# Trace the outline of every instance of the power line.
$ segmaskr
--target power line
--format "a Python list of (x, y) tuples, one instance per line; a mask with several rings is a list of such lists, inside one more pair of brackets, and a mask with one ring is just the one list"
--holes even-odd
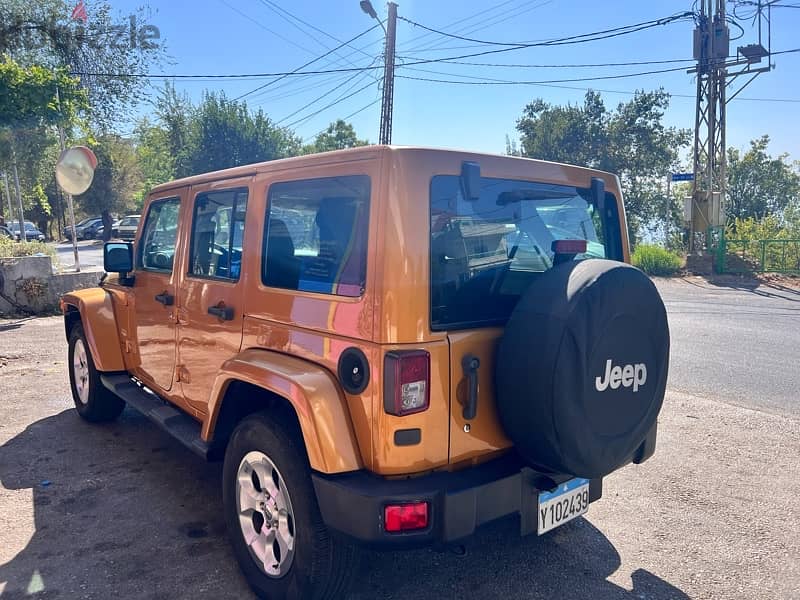
[[(217, 0), (244, 18), (290, 44), (312, 55), (318, 53), (296, 42), (292, 39), (278, 33), (261, 23), (258, 19), (254, 18), (232, 5), (226, 0)], [(351, 47), (353, 50), (344, 54), (329, 58), (323, 64), (323, 66), (330, 65), (340, 66), (345, 63), (355, 67), (355, 64), (349, 58), (358, 53), (365, 54), (365, 50), (369, 47), (381, 41), (382, 38), (360, 47)], [(289, 80), (272, 88), (270, 91), (282, 89), (293, 85), (293, 81)], [(262, 92), (252, 97), (251, 101), (256, 98), (263, 98), (269, 92)], [(329, 48), (315, 39), (321, 45), (326, 49)]]
[(362, 80), (367, 73), (361, 72), (353, 75), (329, 90), (291, 113), (275, 123), (278, 125), (317, 103), (334, 92), (340, 89), (360, 77)]
[(313, 51), (306, 47), (299, 44), (294, 40), (279, 33), (263, 24), (258, 20), (239, 9), (225, 0), (217, 0), (221, 3), (244, 18), (250, 21), (256, 25), (280, 39), (312, 55), (316, 54), (316, 51)]
[(693, 17), (693, 13), (687, 11), (662, 18), (595, 32), (535, 42), (502, 42), (476, 39), (449, 33), (431, 28), (401, 16), (398, 18), (412, 25), (440, 35), (446, 37), (480, 44), (505, 46), (514, 49), (545, 46), (563, 45), (577, 43), (583, 43), (616, 37), (671, 23), (676, 21), (683, 20)]
[[(288, 91), (284, 94), (279, 93), (275, 95), (276, 92), (290, 90), (294, 87), (299, 90), (296, 86), (302, 84), (303, 78), (289, 77), (268, 89), (255, 93), (249, 98), (249, 102), (257, 101), (261, 103), (288, 96), (295, 95), (294, 91)], [(325, 59), (321, 66), (325, 67), (329, 64), (336, 65), (340, 62), (336, 60)], [(360, 47), (361, 50), (365, 50), (376, 43), (382, 41), (382, 38)], [(348, 58), (356, 54), (355, 50), (342, 56)], [(336, 73), (329, 81), (336, 79)], [(370, 72), (374, 72), (377, 70), (372, 68)], [(380, 55), (375, 58), (379, 59)], [(374, 75), (377, 79), (377, 75)]]
[(657, 60), (641, 61), (606, 63), (566, 64), (530, 64), (488, 63), (452, 60), (441, 60), (440, 63), (449, 64), (491, 67), (514, 68), (588, 68), (607, 67), (630, 66), (687, 63), (692, 63), (697, 62), (692, 59), (671, 59), (667, 60)]
[[(345, 42), (299, 17), (281, 7), (271, 0), (260, 0), (263, 4), (279, 14), (283, 13), (289, 17), (341, 44), (349, 47), (360, 52), (371, 59), (372, 56), (360, 50), (349, 45), (352, 40)], [(313, 36), (311, 36), (305, 32), (304, 32), (321, 45), (325, 48), (325, 45)]]
[[(497, 25), (524, 14), (542, 7), (553, 2), (553, 0), (530, 0), (519, 5), (515, 8), (512, 8), (502, 14), (488, 17), (488, 19), (476, 24), (470, 24), (455, 30), (454, 33), (463, 34), (471, 34)], [(416, 52), (428, 50), (440, 51), (441, 47), (445, 42), (445, 40), (440, 40), (426, 46), (418, 46), (409, 52)], [(426, 35), (433, 35), (429, 33)], [(534, 4), (534, 6), (529, 5)]]
[[(677, 67), (673, 68), (647, 71), (643, 72), (611, 75), (589, 77), (533, 81), (488, 80), (484, 81), (464, 81), (437, 79), (398, 75), (399, 78), (442, 83), (466, 85), (531, 85), (591, 81), (614, 79), (620, 79), (672, 72), (680, 71), (684, 71), (686, 67)], [(403, 68), (402, 64), (399, 68)]]
[[(378, 98), (371, 102), (366, 105), (347, 115), (340, 119), (345, 120), (345, 121), (362, 112), (373, 106), (382, 100)], [(307, 143), (309, 141), (314, 139), (328, 130), (328, 126), (312, 136), (308, 137), (303, 140), (303, 143)]]
[(375, 82), (369, 82), (368, 84), (350, 93), (335, 100), (327, 105), (308, 115), (292, 122), (285, 126), (287, 129), (310, 119), (324, 111), (362, 92), (375, 84)]
[(344, 42), (320, 56), (307, 62), (299, 67), (290, 72), (262, 85), (239, 96), (234, 100), (239, 100), (263, 89), (286, 77), (296, 74), (306, 67), (318, 61), (335, 52), (341, 48), (348, 45), (358, 39), (380, 26), (377, 24), (359, 34)]
[[(165, 74), (143, 73), (119, 73), (76, 71), (70, 71), (71, 76), (92, 76), (99, 77), (132, 78), (177, 79), (230, 79), (263, 78), (290, 76), (323, 75), (330, 74), (370, 71), (383, 68), (381, 66), (367, 66), (363, 67), (350, 67), (324, 70), (300, 71), (301, 67), (293, 71), (237, 74)], [(306, 67), (312, 63), (306, 63)]]
[[(230, 79), (263, 78), (283, 76), (325, 75), (330, 74), (372, 71), (383, 68), (379, 65), (367, 65), (369, 66), (343, 68), (326, 70), (304, 71), (295, 70), (286, 72), (227, 74), (163, 74), (141, 73), (112, 73), (77, 71), (71, 71), (69, 75), (80, 76), (115, 77), (177, 79)], [(397, 66), (402, 68), (423, 64), (439, 63), (454, 64), (457, 57), (452, 58), (430, 59), (408, 62)], [(526, 66), (543, 68), (556, 67), (566, 68), (571, 67), (582, 67), (605, 66), (600, 64), (548, 65), (501, 65), (485, 64), (485, 66)], [(607, 63), (607, 66), (646, 64), (656, 64), (674, 62), (686, 62), (691, 59), (677, 59), (669, 61), (647, 61), (624, 63)], [(770, 56), (800, 53), (800, 48), (772, 52)], [(478, 67), (485, 63), (473, 63)], [(683, 70), (680, 68), (669, 70)]]
[(257, 102), (258, 105), (262, 105), (267, 102), (272, 102), (281, 100), (302, 94), (309, 91), (317, 89), (346, 80), (349, 74), (334, 74), (331, 76), (326, 76), (316, 79), (310, 79), (312, 83), (292, 88), (288, 87), (297, 84), (302, 84), (310, 80), (296, 78), (292, 79), (287, 79), (283, 84), (250, 97), (249, 102), (252, 103)]
[[(496, 10), (517, 0), (506, 0), (498, 4), (482, 10), (453, 22), (450, 23), (444, 27), (451, 27), (485, 14)], [(409, 44), (415, 41), (423, 39), (432, 35), (430, 32), (426, 32), (411, 38), (404, 43)], [(470, 25), (465, 28), (472, 27)], [(530, 0), (531, 2), (536, 0)]]

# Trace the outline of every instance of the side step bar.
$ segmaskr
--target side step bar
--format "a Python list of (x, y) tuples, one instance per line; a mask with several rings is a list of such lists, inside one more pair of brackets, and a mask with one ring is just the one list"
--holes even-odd
[(204, 459), (209, 460), (211, 445), (201, 439), (200, 434), (201, 425), (198, 421), (176, 408), (166, 403), (156, 395), (147, 391), (136, 383), (125, 373), (119, 374), (100, 374), (101, 383), (109, 390), (124, 400), (126, 404), (140, 412), (189, 449)]

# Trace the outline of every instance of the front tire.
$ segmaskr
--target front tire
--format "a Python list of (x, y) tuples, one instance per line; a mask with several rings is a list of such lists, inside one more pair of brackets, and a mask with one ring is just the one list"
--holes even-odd
[(106, 422), (115, 420), (121, 413), (125, 406), (125, 402), (103, 386), (100, 380), (100, 374), (95, 367), (82, 325), (78, 324), (72, 328), (69, 339), (68, 360), (71, 389), (74, 403), (77, 411), (82, 418), (90, 422)]
[(332, 538), (321, 517), (310, 475), (310, 468), (305, 453), (284, 425), (276, 422), (266, 413), (258, 413), (243, 420), (234, 431), (227, 448), (223, 470), (223, 497), (226, 522), (233, 549), (244, 575), (252, 589), (260, 598), (277, 599), (300, 599), (311, 598), (319, 600), (344, 598), (358, 565), (357, 548), (345, 541)]

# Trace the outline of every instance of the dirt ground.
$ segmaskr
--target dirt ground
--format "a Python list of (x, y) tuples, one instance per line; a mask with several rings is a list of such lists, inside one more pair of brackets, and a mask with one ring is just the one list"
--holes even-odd
[[(517, 520), (511, 519), (488, 526), (466, 544), (467, 556), (429, 551), (366, 554), (352, 598), (453, 598), (734, 599), (800, 598), (800, 423), (794, 418), (755, 411), (670, 390), (661, 416), (657, 455), (643, 466), (630, 466), (605, 479), (604, 499), (592, 505), (587, 518), (572, 522), (543, 537), (519, 537)], [(70, 404), (66, 370), (66, 345), (59, 317), (0, 322), (0, 597), (5, 598), (250, 598), (227, 544), (221, 515), (220, 466), (202, 463), (135, 412), (126, 411), (117, 423), (94, 427), (80, 421)]]

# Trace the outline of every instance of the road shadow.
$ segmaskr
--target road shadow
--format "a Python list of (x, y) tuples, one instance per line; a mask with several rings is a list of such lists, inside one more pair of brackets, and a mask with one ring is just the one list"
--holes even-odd
[[(26, 531), (32, 509), (35, 530), (27, 543), (14, 537), (13, 557), (0, 567), (2, 598), (70, 598), (103, 599), (118, 597), (161, 599), (204, 597), (218, 599), (251, 597), (227, 543), (221, 505), (220, 464), (204, 464), (135, 412), (126, 410), (118, 422), (97, 427), (82, 422), (72, 409), (35, 422), (0, 448), (0, 480), (13, 513), (22, 521), (15, 529)], [(673, 585), (643, 569), (632, 572), (632, 592), (606, 580), (620, 567), (620, 556), (610, 541), (587, 520), (579, 519), (544, 537), (520, 537), (517, 519), (508, 519), (484, 528), (466, 544), (466, 556), (428, 550), (366, 554), (352, 594), (352, 600), (387, 598), (590, 598), (597, 600), (679, 599), (688, 597)]]
[(36, 317), (22, 317), (6, 323), (0, 323), (0, 333), (20, 329), (26, 321), (29, 321)]
[(762, 297), (772, 299), (778, 299), (793, 302), (800, 302), (800, 287), (796, 288), (766, 279), (759, 279), (747, 276), (725, 275), (716, 275), (712, 276), (697, 276), (702, 280), (703, 284), (688, 278), (682, 279), (687, 284), (706, 289), (712, 288), (726, 289), (750, 293)]
[(508, 599), (590, 598), (594, 600), (677, 600), (689, 598), (684, 592), (647, 570), (639, 569), (631, 574), (631, 591), (607, 580), (621, 565), (620, 556), (608, 538), (586, 519), (578, 519), (543, 537), (530, 536), (519, 537), (519, 518), (508, 518), (483, 528), (465, 544), (466, 555), (428, 550), (368, 554), (365, 558), (361, 579), (354, 590), (352, 600), (422, 597), (426, 598)]

